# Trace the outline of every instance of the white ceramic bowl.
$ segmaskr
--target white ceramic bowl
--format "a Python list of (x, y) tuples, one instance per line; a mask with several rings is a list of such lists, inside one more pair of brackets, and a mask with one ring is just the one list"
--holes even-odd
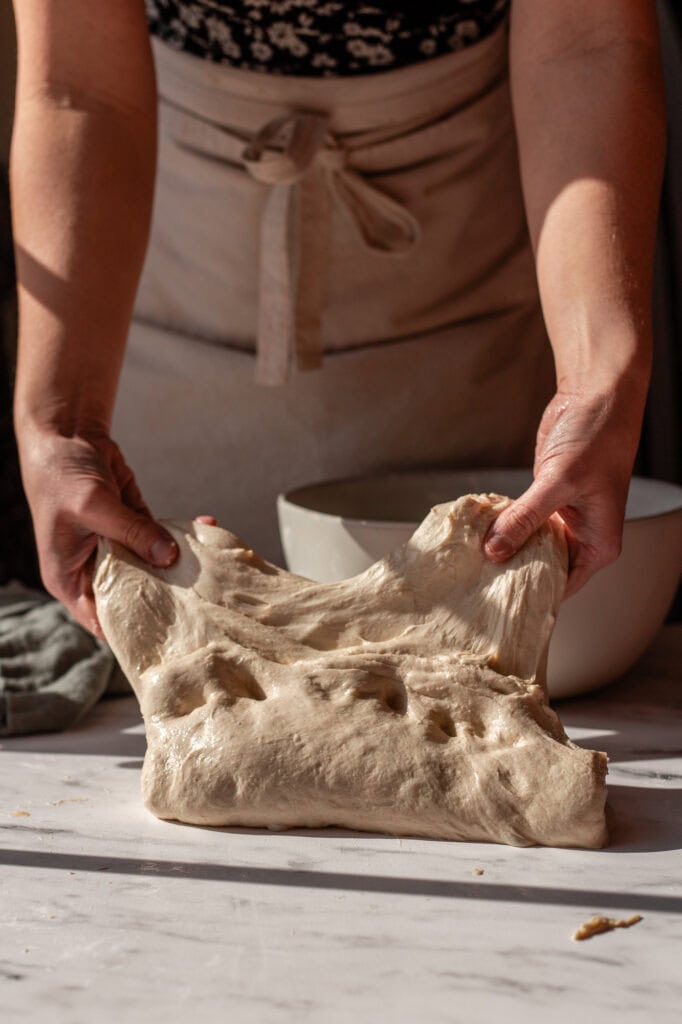
[[(682, 487), (654, 480), (633, 478), (630, 489), (621, 555), (617, 562), (596, 575), (580, 592), (564, 602), (560, 611), (549, 651), (548, 678), (550, 693), (554, 698), (576, 695), (608, 683), (623, 673), (645, 650), (658, 632), (673, 599), (682, 571)], [(289, 570), (322, 583), (356, 575), (408, 539), (432, 506), (469, 493), (495, 492), (517, 498), (529, 485), (532, 475), (526, 470), (485, 470), (477, 471), (430, 471), (333, 481), (299, 488), (277, 498), (280, 532)]]

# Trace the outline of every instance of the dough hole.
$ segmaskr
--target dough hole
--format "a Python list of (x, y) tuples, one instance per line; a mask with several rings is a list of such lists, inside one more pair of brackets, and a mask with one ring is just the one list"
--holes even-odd
[(427, 738), (435, 742), (439, 742), (443, 743), (457, 736), (457, 731), (450, 712), (445, 708), (437, 708), (430, 711), (427, 717)]
[(210, 682), (208, 684), (212, 693), (216, 694), (218, 699), (228, 698), (229, 704), (241, 699), (247, 699), (262, 701), (266, 699), (266, 694), (253, 675), (246, 667), (226, 658), (213, 654), (209, 659), (206, 667)]
[(404, 715), (407, 710), (407, 692), (403, 683), (398, 679), (374, 673), (368, 673), (366, 677), (352, 688), (352, 695), (359, 699), (373, 699), (377, 701), (384, 711)]
[(496, 772), (499, 783), (511, 794), (516, 795), (516, 791), (514, 785), (513, 785), (510, 771), (502, 768), (498, 766)]

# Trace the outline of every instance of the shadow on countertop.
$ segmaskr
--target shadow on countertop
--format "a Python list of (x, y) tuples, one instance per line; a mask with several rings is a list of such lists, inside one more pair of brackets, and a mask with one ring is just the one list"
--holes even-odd
[(623, 893), (588, 889), (571, 890), (567, 888), (380, 876), (355, 873), (344, 873), (202, 863), (180, 862), (15, 849), (0, 851), (0, 863), (7, 866), (79, 872), (103, 872), (122, 875), (180, 878), (245, 885), (291, 887), (319, 890), (338, 890), (346, 892), (381, 893), (421, 897), (583, 907), (632, 912), (682, 913), (682, 898), (652, 894)]

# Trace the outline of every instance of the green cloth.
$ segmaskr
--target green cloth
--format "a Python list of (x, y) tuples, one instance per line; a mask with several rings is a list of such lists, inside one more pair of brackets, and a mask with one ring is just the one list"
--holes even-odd
[(44, 594), (16, 583), (0, 587), (0, 736), (64, 730), (72, 726), (84, 716), (103, 695), (130, 692), (129, 685), (108, 646), (90, 634), (77, 623), (63, 605)]

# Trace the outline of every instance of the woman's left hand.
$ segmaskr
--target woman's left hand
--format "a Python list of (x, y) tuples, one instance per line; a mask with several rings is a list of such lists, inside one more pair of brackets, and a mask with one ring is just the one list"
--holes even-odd
[(515, 554), (550, 515), (558, 513), (566, 530), (569, 553), (569, 576), (565, 596), (573, 595), (600, 569), (615, 561), (619, 555), (628, 489), (639, 438), (646, 391), (645, 378), (634, 383), (626, 382), (607, 389), (588, 385), (560, 388), (545, 410), (537, 436), (533, 483), (527, 491), (498, 517), (488, 532), (484, 545), (485, 554), (494, 562), (503, 562)]

